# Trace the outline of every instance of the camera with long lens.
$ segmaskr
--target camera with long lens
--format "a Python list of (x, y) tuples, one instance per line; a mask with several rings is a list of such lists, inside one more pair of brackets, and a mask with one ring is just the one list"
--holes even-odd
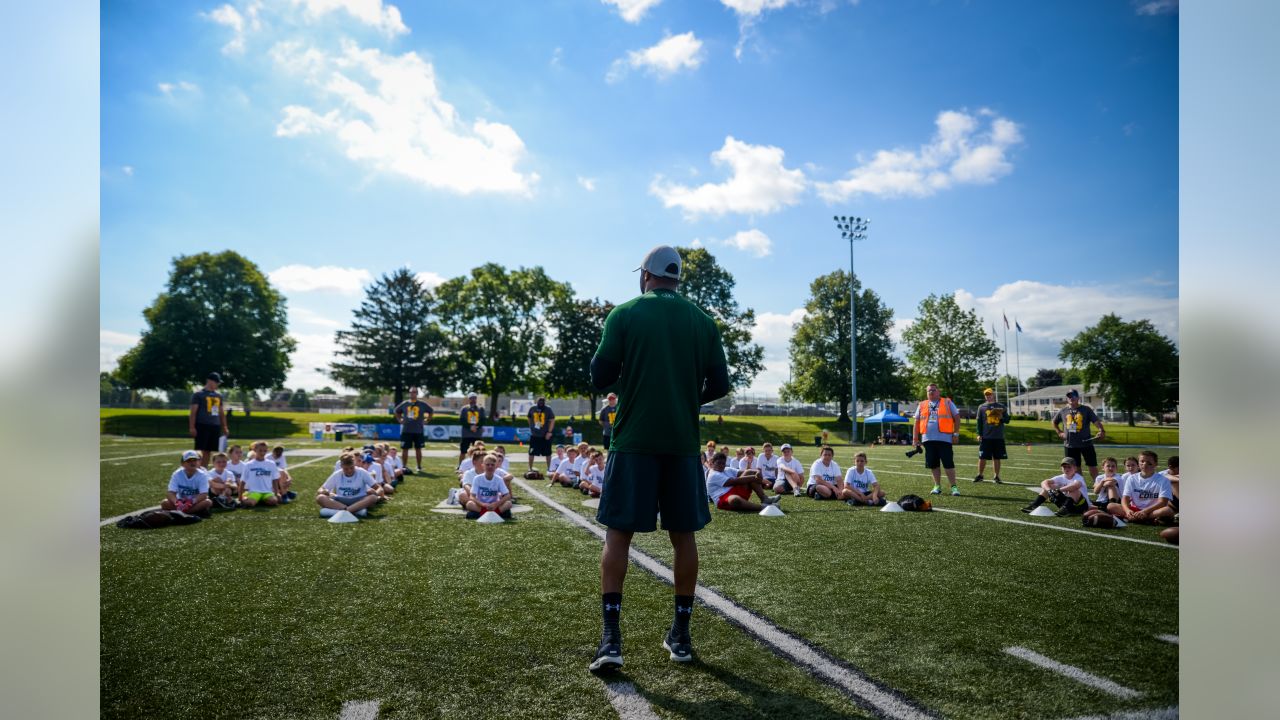
[(905, 452), (905, 456), (908, 458), (911, 458), (923, 452), (922, 446), (918, 445), (911, 450)]

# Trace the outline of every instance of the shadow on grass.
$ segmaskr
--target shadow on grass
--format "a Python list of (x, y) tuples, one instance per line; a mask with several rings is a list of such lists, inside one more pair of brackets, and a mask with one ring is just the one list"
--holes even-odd
[(843, 712), (799, 694), (769, 686), (727, 668), (697, 660), (685, 667), (673, 668), (673, 672), (699, 673), (730, 688), (739, 695), (739, 699), (714, 698), (698, 701), (692, 701), (646, 690), (637, 685), (637, 689), (652, 704), (680, 717), (713, 718), (769, 717), (828, 718), (849, 718), (868, 717), (868, 714), (853, 709)]

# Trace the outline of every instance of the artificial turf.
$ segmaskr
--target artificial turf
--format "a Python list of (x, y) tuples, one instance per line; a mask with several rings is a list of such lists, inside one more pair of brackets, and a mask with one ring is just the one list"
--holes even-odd
[[(301, 467), (302, 456), (290, 462), (300, 502), (279, 508), (223, 513), (193, 526), (150, 531), (101, 530), (102, 711), (109, 717), (336, 717), (344, 700), (380, 699), (382, 717), (607, 717), (613, 714), (601, 682), (584, 671), (598, 637), (598, 540), (529, 497), (533, 510), (504, 525), (487, 527), (430, 511), (452, 483), (450, 460), (429, 459), (427, 476), (409, 478), (396, 498), (357, 525), (334, 526), (319, 519), (310, 495), (332, 469), (332, 457)], [(945, 717), (1066, 717), (1177, 705), (1177, 647), (1154, 637), (1177, 632), (1177, 550), (943, 513), (895, 514), (786, 497), (780, 519), (713, 511), (714, 522), (700, 534), (701, 582), (930, 710)], [(662, 717), (859, 717), (864, 711), (808, 672), (794, 667), (704, 607), (694, 617), (696, 664), (675, 667), (659, 646), (671, 612), (670, 587), (633, 567), (626, 588), (624, 626), (628, 678)], [(102, 518), (157, 503), (184, 441), (124, 442), (103, 438)], [(1032, 497), (1022, 486), (971, 483), (973, 461), (959, 451), (961, 498), (933, 497), (938, 507), (1075, 528), (1079, 519), (1028, 518), (1017, 510)], [(1026, 647), (1142, 692), (1137, 700), (1120, 700), (1003, 653), (1010, 646)], [(874, 448), (871, 464), (892, 498), (931, 487), (919, 458), (908, 462), (897, 448)], [(1029, 484), (1054, 474), (1060, 448), (1013, 449), (1001, 477)], [(636, 546), (669, 565), (670, 548), (661, 534), (637, 537)], [(538, 488), (588, 517), (575, 490)], [(1154, 528), (1132, 527), (1096, 533), (1159, 541)], [(175, 455), (115, 461), (168, 449)], [(798, 455), (807, 466), (816, 452), (802, 447)], [(852, 452), (842, 447), (836, 460), (846, 466)]]

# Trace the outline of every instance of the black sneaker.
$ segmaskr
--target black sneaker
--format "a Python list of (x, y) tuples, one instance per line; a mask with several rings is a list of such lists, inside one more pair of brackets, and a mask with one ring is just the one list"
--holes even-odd
[(997, 475), (993, 478), (993, 482), (996, 484), (1003, 484), (1003, 482), (1001, 478)]
[(297, 497), (297, 492), (290, 490), (285, 493), (285, 494), (289, 501), (294, 501)]
[(611, 672), (623, 666), (623, 659), (621, 649), (621, 643), (619, 639), (606, 636), (601, 642), (597, 651), (589, 667), (589, 671), (594, 673)]
[(1037, 506), (1032, 505), (1028, 505), (1020, 510), (1024, 513), (1029, 514), (1033, 512)]
[(1055, 516), (1060, 517), (1065, 517), (1073, 514), (1071, 506), (1064, 506), (1055, 512)]
[(972, 482), (976, 483), (981, 482), (984, 480), (984, 476), (980, 474), (973, 478)]
[(765, 506), (777, 504), (781, 499), (782, 495), (774, 495), (774, 496), (765, 498), (760, 503)]
[(683, 663), (691, 662), (693, 660), (690, 635), (686, 634), (682, 636), (676, 636), (673, 628), (668, 633), (662, 645), (665, 650), (669, 651), (671, 660)]
[(476, 511), (467, 511), (465, 516), (467, 520), (474, 520), (478, 519), (481, 515), (481, 513)]
[(500, 513), (500, 517), (501, 517), (505, 520), (512, 520), (512, 513), (509, 509)]

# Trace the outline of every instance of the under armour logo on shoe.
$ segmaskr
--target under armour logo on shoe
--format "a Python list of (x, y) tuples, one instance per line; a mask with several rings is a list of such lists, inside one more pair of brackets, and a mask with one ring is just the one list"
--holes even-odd
[(603, 606), (604, 610), (614, 610), (621, 611), (621, 603), (613, 604), (605, 603)]
[(692, 614), (692, 606), (686, 607), (681, 607), (677, 606), (675, 611), (679, 614)]

